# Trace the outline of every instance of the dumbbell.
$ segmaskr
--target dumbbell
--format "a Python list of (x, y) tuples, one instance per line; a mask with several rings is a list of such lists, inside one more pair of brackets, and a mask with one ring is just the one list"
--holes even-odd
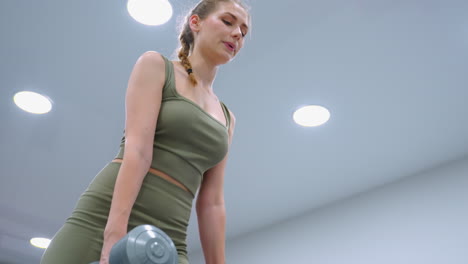
[[(140, 225), (133, 229), (112, 247), (109, 258), (109, 264), (178, 264), (178, 255), (174, 243), (168, 235), (160, 229), (151, 225)], [(98, 260), (89, 264), (99, 264)]]

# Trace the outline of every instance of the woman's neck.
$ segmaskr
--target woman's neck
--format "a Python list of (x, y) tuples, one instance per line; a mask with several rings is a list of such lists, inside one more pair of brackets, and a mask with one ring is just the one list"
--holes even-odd
[(201, 56), (197, 53), (193, 53), (188, 58), (192, 66), (192, 70), (196, 77), (200, 87), (202, 87), (212, 93), (212, 87), (218, 70), (218, 66), (214, 64), (209, 60), (206, 59), (206, 57)]

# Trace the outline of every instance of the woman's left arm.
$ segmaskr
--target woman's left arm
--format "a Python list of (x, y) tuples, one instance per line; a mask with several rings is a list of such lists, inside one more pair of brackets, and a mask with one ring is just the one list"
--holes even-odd
[[(200, 237), (201, 242), (206, 264), (225, 264), (225, 230), (226, 216), (224, 200), (224, 192), (223, 190), (225, 169), (228, 157), (228, 155), (226, 155), (223, 160), (206, 172), (205, 172), (196, 203), (196, 207), (198, 222)], [(235, 122), (235, 118), (231, 111), (231, 121), (229, 129), (229, 145), (231, 145)]]

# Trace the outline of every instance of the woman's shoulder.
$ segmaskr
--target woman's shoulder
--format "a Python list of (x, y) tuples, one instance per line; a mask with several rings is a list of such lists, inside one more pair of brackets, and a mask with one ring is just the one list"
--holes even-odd
[(160, 66), (160, 67), (165, 65), (165, 61), (166, 59), (163, 54), (160, 53), (156, 51), (145, 51), (145, 52), (141, 54), (137, 61), (138, 62), (145, 64), (156, 66)]
[(158, 76), (162, 76), (163, 82), (165, 78), (166, 66), (166, 60), (164, 56), (160, 53), (156, 51), (146, 51), (140, 55), (136, 61), (134, 67), (134, 71), (140, 76), (150, 76), (156, 73)]

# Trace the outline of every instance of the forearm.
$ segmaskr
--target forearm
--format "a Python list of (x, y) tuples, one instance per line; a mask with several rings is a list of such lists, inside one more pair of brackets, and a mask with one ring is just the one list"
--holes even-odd
[(115, 225), (122, 225), (127, 226), (128, 221), (132, 208), (140, 190), (145, 176), (150, 166), (148, 162), (142, 159), (139, 154), (130, 150), (128, 153), (125, 153), (124, 161), (122, 163), (115, 183), (109, 216), (108, 220), (108, 224)]
[(205, 207), (197, 206), (197, 212), (200, 238), (205, 258), (206, 264), (225, 264), (225, 228), (226, 216), (224, 204), (223, 205), (203, 206)]

